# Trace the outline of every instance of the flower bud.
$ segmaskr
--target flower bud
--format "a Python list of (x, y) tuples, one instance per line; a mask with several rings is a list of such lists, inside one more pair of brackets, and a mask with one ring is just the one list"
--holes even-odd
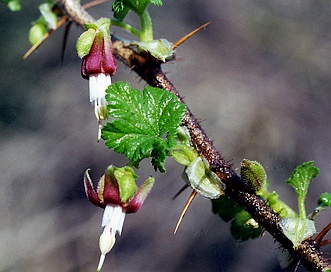
[(30, 28), (29, 35), (29, 40), (32, 45), (33, 45), (39, 42), (47, 32), (47, 28), (46, 28), (45, 24), (40, 23), (36, 23)]
[(249, 161), (251, 160), (244, 159), (241, 164), (241, 178), (244, 183), (246, 188), (255, 192), (259, 191), (267, 185), (267, 176), (265, 171), (263, 167), (259, 162), (255, 161)]

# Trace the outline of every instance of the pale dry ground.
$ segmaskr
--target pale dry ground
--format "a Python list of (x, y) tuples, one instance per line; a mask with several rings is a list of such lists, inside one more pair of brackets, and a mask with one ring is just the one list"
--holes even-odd
[[(164, 0), (164, 8), (152, 8), (156, 38), (165, 38), (174, 41), (207, 21), (213, 21), (209, 27), (178, 48), (177, 60), (164, 66), (166, 72), (193, 111), (224, 156), (238, 168), (243, 157), (264, 163), (272, 189), (276, 189), (289, 204), (296, 205), (293, 191), (284, 184), (295, 166), (312, 159), (321, 170), (320, 176), (312, 184), (307, 201), (308, 210), (312, 210), (319, 194), (331, 190), (329, 173), (331, 137), (330, 122), (331, 22), (329, 1), (302, 0), (298, 1), (199, 1), (195, 0), (171, 1)], [(82, 174), (89, 167), (96, 181), (108, 164), (124, 165), (125, 160), (96, 141), (96, 123), (92, 109), (88, 102), (88, 83), (80, 77), (80, 62), (75, 54), (74, 46), (80, 30), (73, 26), (62, 68), (59, 61), (63, 29), (58, 31), (34, 54), (25, 62), (20, 59), (28, 47), (27, 36), (30, 22), (37, 18), (38, 12), (30, 0), (26, 7), (26, 13), (10, 14), (2, 4), (0, 11), (1, 80), (0, 123), (1, 132), (0, 185), (0, 271), (17, 272), (62, 271), (95, 271), (99, 256), (98, 243), (102, 211), (88, 202), (83, 191)], [(184, 185), (180, 178), (182, 168), (169, 159), (166, 174), (155, 174), (157, 182), (152, 193), (139, 213), (127, 216), (122, 235), (111, 253), (107, 257), (103, 271), (123, 272), (132, 271), (280, 271), (276, 260), (277, 246), (269, 234), (258, 240), (237, 243), (230, 235), (229, 226), (211, 213), (211, 202), (199, 196), (190, 208), (176, 236), (172, 232), (186, 198), (190, 193), (189, 189), (172, 202), (171, 197)], [(121, 65), (114, 81), (125, 80), (140, 88), (144, 86), (132, 71)], [(317, 221), (318, 230), (328, 222), (331, 214), (327, 210)], [(142, 164), (141, 181), (154, 172), (150, 166)], [(104, 13), (110, 7), (106, 5), (93, 11)]]

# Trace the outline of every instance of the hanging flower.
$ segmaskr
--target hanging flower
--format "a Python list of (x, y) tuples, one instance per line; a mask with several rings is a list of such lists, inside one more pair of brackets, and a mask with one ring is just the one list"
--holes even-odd
[(84, 184), (87, 197), (92, 204), (105, 209), (102, 220), (103, 233), (101, 234), (99, 244), (101, 255), (97, 271), (100, 271), (105, 259), (105, 255), (111, 250), (116, 241), (115, 234), (117, 233), (121, 236), (125, 215), (128, 213), (134, 213), (138, 211), (144, 202), (150, 191), (154, 183), (154, 178), (150, 177), (139, 189), (136, 185), (135, 180), (137, 176), (131, 167), (127, 166), (122, 168), (118, 168), (114, 166), (109, 166), (105, 173), (101, 178), (98, 185), (97, 190), (95, 190), (87, 170), (84, 176)]
[(107, 107), (107, 103), (105, 97), (107, 88), (111, 83), (111, 77), (117, 72), (117, 63), (112, 53), (112, 45), (109, 28), (110, 26), (110, 20), (105, 18), (101, 18), (97, 22), (84, 25), (87, 30), (79, 37), (76, 48), (78, 54), (82, 59), (81, 73), (84, 79), (89, 79), (89, 90), (90, 102), (94, 103), (95, 113), (97, 119), (99, 123), (99, 134), (98, 139), (100, 139), (100, 133), (102, 125), (102, 121), (108, 118)]

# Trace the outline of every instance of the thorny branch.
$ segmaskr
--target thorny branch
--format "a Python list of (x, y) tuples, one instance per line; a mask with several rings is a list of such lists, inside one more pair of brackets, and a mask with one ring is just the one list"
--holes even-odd
[[(322, 254), (319, 250), (319, 246), (311, 238), (303, 242), (297, 247), (293, 248), (292, 242), (283, 234), (279, 225), (280, 217), (260, 198), (253, 193), (248, 192), (244, 188), (240, 178), (226, 161), (222, 157), (219, 151), (214, 147), (212, 142), (202, 128), (197, 120), (188, 107), (183, 123), (190, 131), (191, 139), (199, 154), (203, 155), (209, 163), (211, 170), (215, 172), (226, 185), (226, 193), (233, 198), (248, 211), (257, 222), (266, 230), (287, 250), (310, 271), (326, 271), (331, 268), (331, 261)], [(175, 94), (180, 101), (184, 103), (183, 99), (173, 85), (162, 71), (161, 66), (161, 62), (146, 54), (138, 53), (131, 48), (118, 38), (113, 36), (113, 52), (116, 57), (134, 71), (151, 86), (159, 87)], [(90, 14), (83, 9), (78, 3), (78, 1), (70, 0), (61, 0), (60, 6), (70, 21), (73, 21), (81, 27), (86, 23), (94, 21)]]

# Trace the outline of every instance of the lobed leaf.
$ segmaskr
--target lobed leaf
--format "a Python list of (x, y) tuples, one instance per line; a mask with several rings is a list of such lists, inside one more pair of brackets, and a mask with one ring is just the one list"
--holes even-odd
[(176, 96), (161, 89), (147, 86), (142, 93), (138, 90), (132, 88), (128, 83), (122, 82), (112, 84), (108, 87), (106, 98), (108, 105), (109, 116), (115, 118), (102, 129), (102, 138), (106, 141), (106, 145), (110, 148), (114, 148), (116, 152), (123, 153), (133, 163), (138, 162), (142, 159), (148, 157), (152, 157), (152, 162), (155, 168), (163, 172), (165, 171), (163, 164), (164, 164), (166, 156), (169, 150), (175, 143), (176, 132), (181, 123), (186, 111), (185, 106), (179, 102)]

